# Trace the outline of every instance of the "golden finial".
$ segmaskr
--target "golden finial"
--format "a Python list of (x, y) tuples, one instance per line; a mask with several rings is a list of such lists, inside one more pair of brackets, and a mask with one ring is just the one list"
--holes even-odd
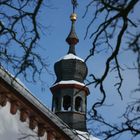
[(71, 21), (76, 21), (77, 17), (76, 13), (72, 13), (70, 17)]

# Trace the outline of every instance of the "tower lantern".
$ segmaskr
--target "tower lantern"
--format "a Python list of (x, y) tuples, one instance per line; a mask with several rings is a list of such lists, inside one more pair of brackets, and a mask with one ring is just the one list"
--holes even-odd
[(82, 59), (77, 56), (76, 55), (75, 50), (75, 46), (79, 41), (75, 31), (75, 24), (77, 17), (77, 15), (73, 12), (70, 17), (72, 23), (70, 32), (67, 38), (66, 39), (67, 44), (68, 42), (69, 48), (68, 53), (60, 60), (55, 63), (54, 68), (56, 76), (56, 81), (52, 87), (50, 88), (53, 95), (52, 111), (57, 115), (66, 123), (73, 129), (83, 131), (87, 131), (86, 124), (86, 116), (87, 96), (89, 92), (88, 88), (85, 86), (84, 81), (87, 75), (88, 70), (86, 64)]

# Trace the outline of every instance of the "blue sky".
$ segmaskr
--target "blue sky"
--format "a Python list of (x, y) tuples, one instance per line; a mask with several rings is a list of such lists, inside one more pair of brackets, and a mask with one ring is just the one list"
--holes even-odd
[[(52, 96), (49, 89), (55, 81), (55, 77), (53, 69), (53, 66), (56, 61), (67, 53), (69, 47), (65, 40), (70, 30), (71, 24), (69, 17), (72, 12), (71, 0), (48, 0), (49, 7), (43, 7), (39, 19), (43, 24), (47, 26), (47, 29), (44, 29), (45, 35), (41, 34), (40, 44), (40, 48), (43, 48), (40, 52), (42, 56), (46, 57), (48, 62), (49, 66), (48, 70), (51, 74), (45, 72), (43, 75), (44, 85), (39, 82), (35, 83), (27, 83), (22, 77), (21, 80), (32, 93), (48, 107), (51, 108), (51, 100)], [(112, 106), (114, 107), (103, 107), (100, 111), (104, 114), (105, 118), (113, 122), (116, 119), (122, 114), (125, 108), (126, 102), (130, 102), (130, 97), (134, 96), (129, 93), (136, 88), (138, 83), (136, 71), (126, 70), (123, 74), (124, 78), (124, 82), (122, 88), (124, 100), (122, 102), (114, 86), (116, 80), (115, 76), (115, 72), (112, 72), (109, 77), (105, 80), (105, 89), (107, 94), (106, 105)], [(76, 46), (77, 55), (84, 59), (85, 59), (89, 52), (89, 50), (92, 46), (92, 41), (87, 37), (84, 41), (84, 37), (86, 30), (87, 25), (90, 21), (90, 17), (92, 14), (92, 9), (90, 9), (90, 13), (83, 20), (82, 16), (84, 15), (86, 4), (91, 0), (82, 0), (76, 11), (78, 18), (76, 24), (76, 31), (80, 41)], [(99, 76), (101, 75), (104, 70), (104, 58), (106, 58), (106, 54), (102, 53), (87, 61), (87, 64), (89, 69), (89, 73), (94, 73)], [(91, 105), (97, 101), (102, 97), (98, 88), (95, 89), (93, 85), (90, 86), (90, 94), (88, 98), (88, 109), (90, 109)], [(134, 57), (133, 53), (129, 52), (122, 52), (119, 58), (125, 69), (125, 64), (133, 64)], [(97, 23), (96, 22), (89, 32), (92, 32), (92, 29), (96, 28)], [(123, 137), (118, 140), (125, 140)], [(135, 93), (136, 97), (140, 96)]]

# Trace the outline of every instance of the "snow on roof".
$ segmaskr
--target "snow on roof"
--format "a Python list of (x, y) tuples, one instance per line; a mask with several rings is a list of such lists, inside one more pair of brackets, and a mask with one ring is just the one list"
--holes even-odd
[(101, 140), (97, 138), (87, 132), (83, 132), (83, 131), (76, 130), (76, 131), (78, 134), (78, 135), (81, 139), (82, 140)]
[(84, 60), (77, 56), (71, 53), (64, 56), (65, 57), (60, 58), (60, 60), (65, 59), (63, 60), (72, 59), (76, 59), (81, 61), (84, 62)]
[(61, 84), (77, 84), (83, 86), (85, 86), (85, 84), (74, 80), (68, 80), (66, 81), (62, 81), (58, 82), (53, 85), (54, 86)]

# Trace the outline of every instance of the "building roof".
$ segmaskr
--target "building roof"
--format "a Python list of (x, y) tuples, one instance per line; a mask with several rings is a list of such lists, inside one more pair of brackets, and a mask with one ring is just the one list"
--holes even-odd
[[(21, 81), (16, 78), (16, 79), (7, 71), (2, 68), (0, 68), (0, 88), (2, 93), (3, 91), (3, 86), (4, 86), (9, 89), (9, 87), (12, 91), (10, 94), (14, 91), (16, 91), (15, 94), (17, 94), (18, 98), (22, 98), (23, 101), (28, 102), (27, 104), (31, 103), (29, 104), (31, 105), (30, 107), (36, 110), (33, 111), (37, 111), (37, 112), (41, 117), (43, 115), (45, 118), (45, 120), (48, 120), (51, 125), (53, 124), (57, 129), (59, 131), (65, 135), (66, 135), (67, 140), (99, 140), (98, 138), (94, 137), (87, 132), (77, 131), (78, 130), (73, 130), (65, 123), (56, 115), (45, 106), (35, 97), (32, 94), (24, 85)], [(38, 113), (38, 110), (39, 111), (41, 112)], [(0, 103), (1, 105), (1, 101)]]
[(55, 126), (56, 127), (58, 131), (59, 131), (65, 135), (66, 135), (67, 139), (72, 140), (81, 140), (81, 139), (77, 134), (76, 132), (71, 129), (70, 128), (69, 126), (65, 124), (62, 120), (46, 107), (35, 97), (30, 93), (28, 89), (24, 87), (25, 86), (18, 81), (20, 80), (14, 79), (14, 78), (10, 73), (6, 71), (2, 68), (0, 70), (0, 88), (3, 89), (4, 89), (3, 86), (6, 86), (6, 88), (10, 89), (15, 92), (15, 94), (19, 97), (17, 98), (22, 98), (22, 101), (24, 101), (31, 105), (30, 107), (34, 109), (34, 111), (39, 111), (39, 113), (42, 118), (42, 115), (44, 119), (50, 121), (48, 122)]

